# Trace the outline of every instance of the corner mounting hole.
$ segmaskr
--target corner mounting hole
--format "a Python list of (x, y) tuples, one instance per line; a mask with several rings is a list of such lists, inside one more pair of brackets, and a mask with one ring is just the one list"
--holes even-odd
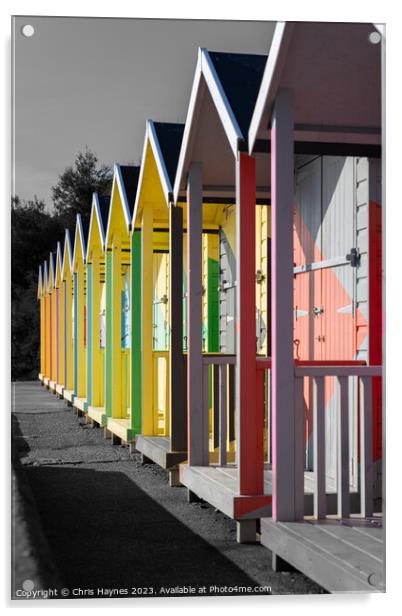
[(369, 34), (369, 39), (370, 43), (374, 44), (378, 44), (381, 40), (381, 36), (379, 32), (375, 31), (374, 31)]
[(29, 24), (25, 24), (21, 29), (22, 35), (28, 38), (33, 36), (35, 32), (35, 30), (33, 26)]

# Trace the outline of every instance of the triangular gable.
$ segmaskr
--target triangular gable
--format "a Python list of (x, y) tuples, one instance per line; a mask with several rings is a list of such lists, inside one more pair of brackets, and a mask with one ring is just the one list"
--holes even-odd
[(144, 190), (147, 190), (144, 183), (148, 175), (152, 176), (151, 182), (153, 196), (149, 195), (150, 198), (160, 194), (161, 189), (167, 207), (173, 199), (173, 185), (176, 172), (184, 129), (184, 124), (154, 122), (151, 120), (147, 120), (137, 193), (132, 222), (132, 227), (134, 227), (139, 212), (141, 199), (148, 197), (144, 195)]
[(93, 247), (97, 246), (102, 250), (104, 250), (106, 235), (106, 228), (109, 210), (110, 201), (110, 197), (104, 196), (99, 196), (98, 193), (93, 193), (90, 219), (88, 235), (86, 255), (87, 260)]
[(76, 270), (79, 262), (85, 263), (86, 251), (86, 236), (83, 225), (82, 218), (78, 212), (76, 219), (75, 236), (74, 240), (73, 261), (73, 270)]
[(57, 242), (56, 258), (55, 279), (55, 286), (58, 287), (61, 285), (63, 279), (62, 275), (63, 269), (63, 256), (62, 252), (61, 243)]
[(198, 58), (184, 131), (174, 188), (174, 199), (177, 200), (186, 170), (189, 157), (191, 153), (192, 137), (197, 123), (205, 88), (209, 90), (210, 95), (234, 156), (236, 156), (243, 143), (247, 141), (249, 124), (259, 90), (266, 62), (267, 56), (256, 54), (238, 54), (214, 52), (199, 48)]
[(65, 280), (67, 276), (72, 274), (73, 268), (73, 252), (71, 240), (71, 233), (69, 229), (65, 229), (65, 234), (64, 246), (63, 255), (63, 262), (62, 275), (62, 279)]
[(122, 232), (128, 235), (131, 227), (131, 219), (135, 201), (140, 170), (138, 166), (124, 166), (115, 164), (113, 178), (110, 202), (105, 244), (107, 246), (111, 239), (114, 228), (120, 228)]
[(307, 22), (277, 24), (249, 131), (249, 149), (251, 153), (257, 140), (269, 139), (268, 129), (270, 124), (273, 106), (279, 88), (292, 90), (294, 98), (294, 123), (295, 141), (319, 141), (351, 143), (380, 143), (381, 123), (381, 44), (373, 44), (371, 35), (379, 32), (374, 24), (362, 23)]
[(42, 266), (40, 265), (39, 264), (38, 281), (37, 294), (37, 298), (39, 299), (43, 297), (43, 283), (42, 270)]

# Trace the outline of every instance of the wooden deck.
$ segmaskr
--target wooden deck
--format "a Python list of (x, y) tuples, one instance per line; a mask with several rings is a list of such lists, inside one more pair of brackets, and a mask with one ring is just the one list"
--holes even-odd
[(383, 531), (380, 517), (367, 520), (352, 517), (344, 520), (307, 520), (295, 522), (275, 522), (271, 519), (261, 520), (261, 543), (275, 554), (332, 593), (367, 592), (385, 592)]
[(131, 426), (131, 418), (123, 418), (119, 419), (108, 417), (107, 419), (106, 426), (107, 430), (117, 437), (121, 439), (124, 443), (130, 443), (134, 441), (134, 435)]
[(74, 394), (73, 390), (70, 390), (64, 389), (63, 394), (64, 399), (69, 403), (72, 404), (74, 400)]
[[(221, 466), (217, 465), (201, 466), (190, 466), (186, 464), (180, 464), (180, 482), (198, 496), (212, 505), (233, 519), (269, 517), (271, 514), (272, 472), (267, 464), (264, 471), (264, 494), (257, 496), (239, 496), (237, 485), (237, 469), (235, 465)], [(306, 515), (313, 515), (314, 477), (313, 472), (306, 471), (304, 475), (305, 507)], [(328, 487), (326, 497), (326, 504), (328, 513), (337, 513), (337, 496), (334, 482), (328, 481)], [(351, 493), (351, 511), (359, 511), (360, 502), (358, 492)]]
[(86, 398), (74, 397), (73, 404), (74, 408), (78, 409), (77, 410), (82, 412), (85, 413), (87, 412), (87, 402)]
[(100, 407), (88, 406), (87, 411), (88, 417), (95, 421), (95, 422), (99, 424), (99, 426), (104, 427), (107, 425), (107, 417), (105, 413), (105, 409), (104, 407)]
[(183, 452), (171, 451), (169, 437), (151, 436), (138, 435), (136, 439), (136, 449), (148, 458), (163, 468), (168, 470), (178, 466), (177, 465), (187, 459), (187, 452)]
[(64, 385), (57, 384), (56, 383), (55, 392), (58, 396), (63, 397), (64, 387)]

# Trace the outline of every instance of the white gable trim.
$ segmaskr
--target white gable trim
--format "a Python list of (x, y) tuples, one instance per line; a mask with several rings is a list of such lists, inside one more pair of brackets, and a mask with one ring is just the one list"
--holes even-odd
[(249, 152), (251, 154), (253, 150), (257, 136), (263, 122), (264, 121), (268, 124), (271, 111), (270, 108), (275, 97), (287, 50), (293, 29), (293, 25), (286, 22), (278, 22), (276, 26), (261, 84), (250, 125), (248, 134)]

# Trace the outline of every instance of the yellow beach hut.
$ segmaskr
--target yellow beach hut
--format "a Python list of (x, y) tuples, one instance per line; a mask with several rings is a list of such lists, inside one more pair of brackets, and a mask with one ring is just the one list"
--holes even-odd
[(64, 357), (63, 396), (67, 403), (71, 406), (74, 395), (74, 364), (73, 341), (73, 326), (74, 322), (73, 317), (73, 253), (70, 230), (66, 228), (65, 235), (63, 252), (62, 267), (63, 295), (64, 304), (63, 308), (64, 314), (64, 330), (63, 334), (64, 342)]
[(138, 279), (138, 262), (135, 268), (131, 268), (131, 244), (130, 225), (138, 185), (139, 167), (115, 164), (105, 242), (106, 256), (106, 334), (105, 363), (105, 408), (107, 419), (105, 435), (111, 435), (113, 442), (131, 442), (133, 438), (133, 418), (131, 406), (133, 380), (131, 372), (132, 368), (130, 349), (132, 345), (132, 320), (138, 319), (138, 309), (134, 310), (132, 306), (132, 272)]
[(87, 279), (87, 417), (101, 426), (106, 426), (106, 418), (104, 397), (105, 389), (104, 381), (105, 373), (104, 365), (105, 361), (106, 331), (105, 317), (106, 313), (106, 276), (105, 241), (110, 201), (110, 196), (100, 196), (94, 192), (92, 203), (88, 237), (86, 259)]
[(85, 265), (87, 228), (85, 228), (80, 214), (77, 214), (75, 233), (73, 257), (73, 306), (74, 324), (73, 331), (74, 343), (73, 347), (74, 351), (74, 394), (73, 405), (79, 414), (86, 412), (86, 269)]

